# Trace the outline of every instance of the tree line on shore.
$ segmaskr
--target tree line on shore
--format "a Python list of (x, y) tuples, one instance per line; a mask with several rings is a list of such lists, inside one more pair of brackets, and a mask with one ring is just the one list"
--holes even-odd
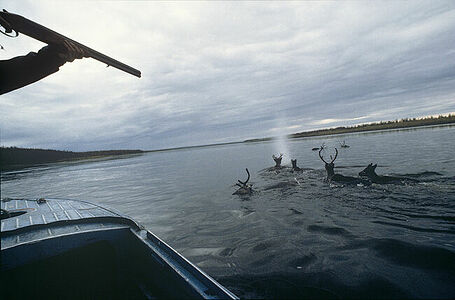
[(117, 150), (95, 151), (81, 152), (65, 151), (46, 149), (21, 148), (17, 147), (0, 147), (0, 153), (1, 169), (5, 170), (17, 166), (23, 166), (49, 163), (73, 160), (87, 159), (92, 158), (132, 154), (143, 153), (143, 150)]
[[(332, 128), (309, 131), (296, 133), (288, 135), (288, 138), (298, 138), (307, 137), (328, 135), (348, 133), (370, 131), (406, 128), (413, 127), (448, 124), (455, 123), (455, 115), (450, 114), (446, 115), (440, 115), (436, 117), (432, 116), (423, 118), (406, 118), (398, 120), (388, 121), (383, 121), (372, 123), (362, 124), (350, 126), (343, 126)], [(257, 139), (247, 140), (244, 142), (250, 142), (271, 140), (274, 138), (264, 138), (262, 139)]]

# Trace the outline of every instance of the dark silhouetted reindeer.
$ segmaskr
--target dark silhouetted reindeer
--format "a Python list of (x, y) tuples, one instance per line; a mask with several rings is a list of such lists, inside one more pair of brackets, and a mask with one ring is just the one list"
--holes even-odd
[(319, 149), (319, 156), (321, 160), (325, 163), (325, 168), (327, 172), (327, 179), (325, 180), (329, 181), (327, 182), (334, 181), (342, 183), (362, 183), (363, 181), (362, 179), (350, 176), (346, 176), (339, 174), (335, 174), (334, 169), (334, 162), (338, 155), (338, 151), (336, 147), (335, 149), (335, 156), (332, 160), (332, 155), (331, 158), (331, 162), (329, 163), (325, 161), (321, 153), (323, 149)]
[(281, 152), (279, 157), (277, 157), (274, 155), (272, 155), (272, 157), (275, 162), (275, 168), (281, 168), (281, 163), (283, 155)]
[(411, 178), (401, 177), (387, 176), (377, 175), (375, 171), (376, 167), (377, 169), (377, 164), (373, 165), (371, 162), (365, 169), (360, 172), (359, 171), (359, 176), (363, 177), (367, 177), (371, 182), (379, 184), (399, 183), (403, 181), (406, 181), (417, 182), (419, 181)]
[(238, 183), (235, 184), (240, 188), (238, 190), (233, 193), (233, 195), (249, 195), (253, 193), (252, 185), (247, 183), (250, 179), (250, 174), (248, 168), (246, 168), (246, 171), (248, 175), (247, 180), (243, 182), (244, 181), (238, 180)]
[(295, 159), (291, 159), (292, 167), (292, 171), (295, 172), (299, 172), (303, 170), (297, 166), (297, 160)]
[(341, 147), (344, 148), (349, 148), (350, 146), (346, 144), (347, 143), (343, 140), (342, 142), (339, 142)]
[(312, 148), (312, 151), (323, 150), (325, 147), (325, 143), (322, 143), (320, 147), (316, 147)]

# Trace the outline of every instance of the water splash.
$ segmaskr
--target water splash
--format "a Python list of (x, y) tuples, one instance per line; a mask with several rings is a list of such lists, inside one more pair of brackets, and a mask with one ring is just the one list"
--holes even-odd
[(281, 117), (277, 117), (277, 124), (275, 130), (276, 134), (276, 138), (274, 140), (274, 147), (275, 155), (279, 155), (281, 152), (283, 155), (282, 165), (289, 164), (292, 157), (288, 146), (288, 139), (287, 137), (285, 120), (284, 116), (279, 116)]

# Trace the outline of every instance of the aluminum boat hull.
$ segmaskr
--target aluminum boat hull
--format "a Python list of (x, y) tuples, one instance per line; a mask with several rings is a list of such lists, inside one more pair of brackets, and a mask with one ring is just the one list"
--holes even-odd
[(2, 299), (44, 298), (83, 299), (91, 298), (136, 299), (195, 299), (238, 299), (235, 295), (198, 268), (152, 233), (130, 218), (113, 211), (85, 201), (57, 199), (34, 200), (28, 199), (2, 199), (1, 208), (10, 214), (1, 221), (1, 281)]

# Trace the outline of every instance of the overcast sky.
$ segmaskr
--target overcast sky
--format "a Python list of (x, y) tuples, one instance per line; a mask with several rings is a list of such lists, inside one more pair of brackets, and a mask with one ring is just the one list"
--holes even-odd
[[(78, 151), (108, 149), (152, 149), (233, 141), (292, 133), (320, 128), (455, 112), (455, 1), (436, 1), (270, 2), (241, 2), (56, 1), (36, 1), (2, 1), (2, 8), (26, 17), (142, 71), (140, 79), (89, 58), (65, 64), (57, 73), (24, 88), (0, 96), (1, 144), (5, 146), (36, 147)], [(0, 50), (0, 59), (6, 59), (40, 49), (44, 44), (22, 35), (14, 39), (1, 35), (0, 43), (6, 50)]]

